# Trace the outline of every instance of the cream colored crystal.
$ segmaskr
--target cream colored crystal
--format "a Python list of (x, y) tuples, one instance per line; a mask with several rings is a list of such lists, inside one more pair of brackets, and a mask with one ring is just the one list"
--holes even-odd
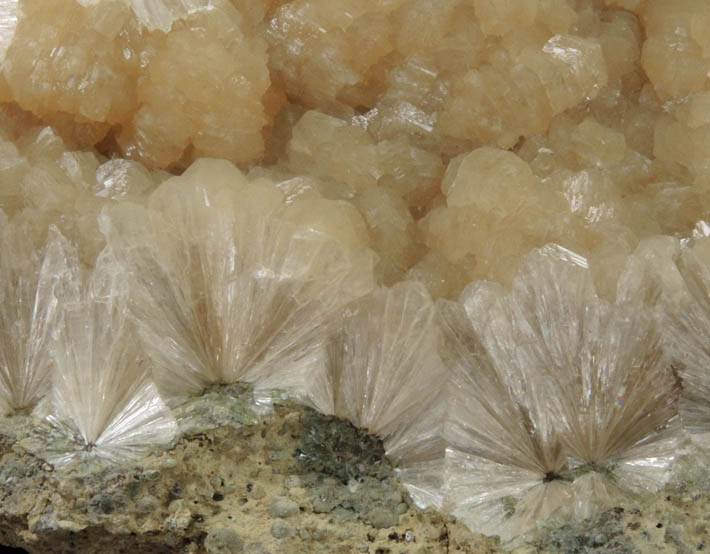
[(35, 247), (30, 221), (20, 219), (10, 222), (2, 211), (0, 213), (0, 412), (32, 409), (50, 388), (52, 362), (50, 350), (51, 337), (58, 323), (59, 312), (68, 290), (66, 282), (70, 277), (76, 263), (75, 254), (67, 242), (55, 228), (50, 229), (48, 243), (40, 248)]
[(24, 0), (15, 31), (2, 33), (9, 45), (1, 67), (6, 86), (0, 87), (1, 96), (53, 124), (63, 136), (87, 147), (98, 144), (108, 135), (117, 139), (122, 153), (154, 167), (176, 166), (202, 155), (222, 156), (242, 164), (259, 159), (264, 149), (262, 133), (279, 102), (277, 94), (267, 93), (271, 83), (266, 65), (266, 42), (244, 23), (245, 16), (228, 1), (146, 2), (60, 0), (47, 3), (36, 0)]
[(368, 91), (363, 85), (376, 77), (377, 63), (393, 49), (391, 34), (392, 28), (389, 16), (404, 0), (364, 2), (357, 0), (297, 0), (280, 6), (268, 26), (268, 37), (272, 47), (270, 66), (284, 83), (287, 93), (298, 96), (306, 105), (333, 106), (338, 99), (354, 105), (367, 102)]
[(406, 202), (390, 189), (378, 187), (365, 191), (354, 198), (353, 202), (362, 214), (369, 228), (372, 248), (379, 254), (379, 259), (375, 269), (378, 279), (385, 284), (390, 285), (402, 280), (405, 271), (412, 266), (417, 257), (414, 221), (408, 209)]
[(710, 112), (705, 111), (702, 102), (693, 102), (697, 95), (692, 95), (680, 104), (676, 113), (676, 117), (666, 115), (659, 117), (656, 121), (654, 136), (654, 153), (658, 159), (671, 163), (679, 163), (690, 171), (692, 181), (702, 187), (703, 192), (707, 192), (707, 186), (710, 181), (710, 170), (707, 163), (707, 157), (710, 153), (707, 141), (710, 136), (710, 125), (703, 122)]
[(377, 185), (379, 173), (377, 148), (373, 140), (363, 128), (349, 125), (346, 121), (314, 111), (310, 111), (305, 113), (293, 128), (292, 137), (287, 146), (287, 167), (297, 173), (309, 173), (321, 178), (333, 180), (348, 185), (355, 193)]
[(510, 540), (551, 516), (564, 517), (575, 513), (584, 518), (609, 505), (621, 490), (656, 490), (665, 482), (681, 436), (676, 406), (680, 388), (663, 351), (653, 317), (641, 307), (610, 304), (597, 298), (585, 258), (556, 245), (549, 245), (526, 256), (509, 293), (494, 283), (474, 282), (462, 293), (461, 302), (439, 301), (444, 340), (439, 351), (452, 374), (446, 405), (443, 504), (472, 528)]
[(520, 1), (512, 0), (473, 0), (476, 15), (480, 22), (481, 28), (485, 34), (502, 36), (513, 30), (531, 25), (535, 20), (538, 8), (538, 0), (524, 0)]
[[(447, 207), (462, 207), (475, 204), (478, 208), (489, 212), (495, 210), (501, 211), (504, 218), (509, 212), (504, 211), (516, 205), (516, 199), (528, 194), (541, 186), (539, 180), (525, 162), (511, 152), (489, 147), (482, 147), (453, 162), (456, 171), (455, 175), (447, 174), (442, 184), (442, 191), (447, 196)], [(515, 183), (515, 188), (501, 185), (508, 182)]]
[(48, 422), (71, 441), (68, 450), (52, 448), (48, 455), (52, 463), (65, 463), (79, 456), (93, 455), (113, 460), (137, 458), (152, 448), (170, 443), (178, 428), (150, 378), (150, 368), (141, 351), (136, 348), (137, 337), (134, 324), (129, 312), (129, 280), (109, 250), (105, 249), (97, 259), (95, 267), (87, 274), (74, 264), (72, 274), (67, 280), (72, 292), (60, 304), (61, 320), (54, 329), (51, 358), (53, 363), (52, 392), (48, 406), (41, 407)]
[(117, 140), (126, 156), (140, 160), (152, 167), (166, 167), (174, 163), (206, 156), (219, 157), (242, 163), (257, 161), (264, 152), (262, 132), (269, 122), (271, 106), (265, 106), (270, 81), (266, 63), (266, 44), (249, 30), (241, 31), (242, 16), (228, 1), (212, 3), (201, 10), (191, 10), (184, 20), (185, 24), (164, 35), (157, 34), (150, 47), (154, 53), (140, 76), (135, 92), (137, 105), (130, 121), (124, 127)]
[(6, 155), (0, 169), (0, 207), (13, 217), (18, 216), (32, 222), (32, 239), (38, 248), (43, 241), (49, 226), (54, 225), (75, 245), (81, 262), (90, 266), (106, 244), (99, 231), (96, 217), (103, 206), (123, 198), (142, 203), (146, 197), (165, 176), (159, 172), (150, 172), (136, 162), (119, 159), (107, 160), (95, 152), (78, 150), (63, 140), (49, 127), (34, 126), (33, 120), (30, 126), (23, 125), (18, 139), (0, 139), (0, 148), (4, 148)]
[(290, 223), (282, 194), (272, 184), (249, 184), (243, 174), (227, 161), (201, 159), (180, 176), (166, 181), (152, 194), (147, 209), (127, 204), (102, 216), (102, 227), (122, 260), (132, 273), (136, 291), (134, 309), (146, 350), (151, 357), (158, 386), (171, 399), (199, 392), (207, 383), (245, 380), (257, 383), (268, 381), (272, 374), (283, 374), (311, 355), (311, 350), (319, 346), (342, 306), (367, 292), (372, 285), (371, 258), (367, 250), (349, 248), (314, 225)]
[(503, 148), (511, 148), (522, 135), (545, 132), (551, 118), (587, 98), (594, 97), (607, 81), (606, 67), (601, 46), (598, 41), (558, 33), (542, 44), (525, 45), (518, 51), (506, 52), (507, 56), (514, 57), (516, 63), (500, 68), (493, 64), (481, 66), (456, 79), (441, 115), (440, 128), (442, 132), (453, 137), (493, 143)]
[(505, 280), (503, 272), (507, 273), (519, 255), (533, 247), (537, 241), (545, 242), (554, 230), (554, 213), (563, 210), (560, 199), (535, 176), (527, 164), (513, 153), (490, 147), (482, 147), (455, 160), (450, 164), (442, 183), (442, 190), (446, 196), (446, 205), (435, 208), (419, 223), (429, 247), (441, 251), (446, 258), (467, 270), (466, 278), (483, 277)]
[(702, 46), (707, 39), (707, 29), (703, 29), (703, 22), (707, 21), (708, 7), (706, 3), (698, 0), (661, 0), (649, 3), (644, 13), (643, 20), (647, 38), (643, 46), (642, 61), (644, 70), (660, 95), (665, 98), (674, 97), (678, 98), (707, 87), (707, 75), (710, 68), (710, 57)]

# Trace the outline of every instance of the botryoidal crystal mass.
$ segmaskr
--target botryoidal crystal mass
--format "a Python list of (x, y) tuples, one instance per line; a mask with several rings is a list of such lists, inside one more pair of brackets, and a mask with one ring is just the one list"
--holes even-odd
[(710, 4), (704, 0), (495, 0), (1, 0), (0, 16), (0, 406), (5, 414), (30, 411), (61, 440), (37, 454), (58, 467), (78, 458), (133, 459), (175, 439), (179, 428), (174, 408), (214, 383), (250, 383), (260, 403), (287, 395), (379, 435), (416, 503), (455, 514), (473, 530), (513, 540), (551, 517), (587, 518), (626, 496), (658, 490), (666, 481), (680, 450), (710, 431), (710, 32)]

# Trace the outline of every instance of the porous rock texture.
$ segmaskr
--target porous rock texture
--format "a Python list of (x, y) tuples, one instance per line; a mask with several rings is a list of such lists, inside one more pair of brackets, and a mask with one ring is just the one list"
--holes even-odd
[(170, 449), (149, 455), (136, 464), (102, 463), (93, 458), (79, 459), (60, 469), (43, 462), (32, 453), (44, 443), (56, 443), (58, 437), (39, 432), (28, 417), (21, 415), (1, 420), (0, 441), (0, 543), (39, 553), (104, 553), (109, 552), (206, 553), (387, 552), (444, 552), (449, 548), (460, 548), (464, 552), (493, 552), (497, 541), (472, 534), (452, 518), (415, 508), (384, 455), (381, 442), (345, 422), (287, 402), (274, 407), (273, 413), (259, 415), (250, 390), (239, 386), (215, 387), (180, 409), (183, 434)]
[[(0, 419), (0, 541), (36, 552), (499, 552), (689, 552), (709, 549), (707, 442), (685, 434), (708, 431), (710, 260), (710, 4), (703, 0), (0, 0), (0, 333), (0, 411), (13, 413)], [(526, 502), (505, 449), (521, 446), (537, 465)], [(510, 544), (472, 533), (445, 513), (456, 512), (478, 529), (511, 529)], [(530, 252), (561, 258), (560, 271), (531, 271)], [(377, 440), (346, 422), (291, 403), (296, 398), (382, 434)], [(563, 518), (545, 491), (568, 499), (579, 517)], [(161, 439), (173, 445), (129, 463), (122, 456), (154, 449)], [(493, 490), (486, 462), (508, 467)], [(449, 359), (440, 360), (442, 321), (448, 325)], [(475, 510), (477, 500), (492, 500), (495, 520)], [(603, 335), (612, 312), (622, 333)], [(585, 512), (594, 497), (603, 497), (604, 511)], [(653, 386), (663, 408), (643, 404)], [(658, 452), (656, 437), (668, 430), (670, 442)], [(415, 509), (422, 498), (442, 512)], [(470, 436), (451, 437), (452, 424)], [(558, 369), (566, 380), (550, 387)], [(501, 421), (514, 432), (497, 433)]]
[(501, 547), (497, 539), (473, 534), (453, 517), (415, 507), (384, 455), (380, 441), (345, 422), (286, 401), (266, 412), (254, 403), (251, 390), (241, 386), (217, 386), (180, 408), (182, 434), (168, 450), (155, 452), (136, 463), (111, 464), (89, 457), (55, 469), (34, 454), (59, 439), (48, 431), (40, 431), (26, 414), (0, 420), (0, 542), (36, 553), (230, 553), (276, 554), (341, 552), (494, 554), (499, 552), (530, 553), (669, 553), (702, 551), (707, 543), (710, 481), (699, 463), (707, 450), (685, 459), (670, 484), (658, 494), (618, 506), (586, 522), (553, 521), (513, 549)]

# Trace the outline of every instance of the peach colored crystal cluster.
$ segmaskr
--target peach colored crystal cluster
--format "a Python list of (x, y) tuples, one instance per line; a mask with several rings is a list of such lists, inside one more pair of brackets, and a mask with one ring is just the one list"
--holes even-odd
[(76, 445), (50, 460), (61, 463), (91, 452), (112, 460), (139, 455), (178, 432), (172, 409), (211, 383), (247, 381), (263, 401), (280, 390), (380, 435), (417, 503), (437, 505), (462, 517), (472, 528), (512, 538), (552, 515), (587, 516), (622, 494), (661, 487), (686, 431), (710, 431), (710, 45), (710, 2), (696, 0), (0, 0), (0, 406), (5, 411), (34, 410)]

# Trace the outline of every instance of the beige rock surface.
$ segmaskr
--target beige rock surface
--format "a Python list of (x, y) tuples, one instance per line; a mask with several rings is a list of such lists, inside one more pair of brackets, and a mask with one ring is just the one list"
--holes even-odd
[[(347, 0), (172, 2), (62, 0), (46, 6), (41, 0), (5, 2), (1, 96), (6, 101), (7, 157), (2, 209), (12, 213), (25, 206), (61, 211), (78, 197), (64, 178), (45, 190), (40, 160), (24, 162), (25, 150), (41, 148), (45, 138), (32, 145), (28, 127), (49, 123), (74, 158), (75, 173), (92, 174), (104, 158), (83, 150), (95, 146), (104, 157), (119, 154), (154, 168), (180, 170), (201, 156), (226, 158), (254, 172), (261, 159), (269, 167), (262, 172), (279, 186), (293, 187), (293, 179), (308, 181), (319, 197), (350, 202), (359, 211), (368, 229), (356, 239), (378, 251), (377, 279), (389, 285), (407, 276), (422, 276), (436, 295), (455, 296), (468, 279), (483, 278), (508, 282), (520, 254), (554, 240), (592, 259), (600, 290), (610, 295), (623, 260), (644, 237), (660, 233), (688, 234), (709, 209), (708, 129), (710, 125), (705, 27), (709, 13), (704, 1), (612, 2), (550, 0), (507, 2), (449, 0), (433, 4), (414, 0), (381, 1), (367, 6)], [(471, 157), (489, 151), (495, 174), (480, 170)], [(92, 224), (83, 213), (65, 222), (87, 233)], [(130, 184), (127, 176), (121, 189), (149, 190), (150, 182)], [(25, 162), (31, 166), (22, 194), (17, 189)]]
[(684, 460), (671, 483), (656, 496), (631, 500), (592, 520), (578, 523), (551, 522), (537, 535), (508, 551), (494, 539), (470, 533), (461, 523), (432, 511), (416, 509), (395, 477), (390, 463), (382, 458), (382, 444), (346, 423), (288, 403), (279, 404), (271, 414), (255, 413), (249, 391), (239, 387), (217, 387), (181, 409), (182, 435), (168, 450), (154, 452), (137, 463), (109, 464), (90, 459), (77, 460), (65, 468), (55, 468), (36, 457), (36, 452), (57, 436), (37, 428), (26, 415), (0, 419), (0, 542), (36, 553), (97, 553), (128, 551), (164, 553), (237, 553), (272, 554), (353, 552), (498, 554), (509, 551), (515, 554), (589, 552), (603, 554), (702, 551), (707, 543), (710, 480), (697, 462), (709, 453), (702, 449)]
[[(75, 248), (83, 271), (90, 271), (107, 244), (101, 213), (132, 214), (117, 224), (119, 235), (138, 237), (146, 226), (162, 239), (152, 245), (173, 258), (164, 282), (180, 282), (193, 303), (186, 302), (185, 321), (232, 321), (236, 318), (217, 312), (230, 302), (209, 302), (235, 284), (228, 270), (224, 282), (199, 283), (203, 276), (195, 267), (214, 268), (248, 243), (254, 263), (241, 274), (252, 286), (256, 316), (236, 303), (230, 306), (243, 319), (236, 340), (233, 325), (195, 326), (219, 332), (224, 343), (276, 337), (317, 369), (308, 379), (279, 365), (275, 381), (307, 389), (323, 370), (314, 352), (324, 348), (325, 339), (310, 351), (278, 335), (280, 319), (271, 315), (286, 297), (295, 313), (321, 313), (303, 307), (341, 304), (373, 287), (395, 287), (403, 280), (419, 281), (432, 298), (456, 299), (476, 279), (497, 282), (508, 289), (522, 259), (532, 250), (554, 242), (587, 260), (596, 292), (604, 301), (615, 301), (620, 276), (637, 284), (641, 297), (634, 300), (653, 306), (659, 290), (644, 287), (651, 281), (676, 301), (681, 281), (668, 273), (653, 281), (653, 268), (670, 268), (676, 248), (697, 244), (700, 253), (710, 236), (710, 4), (706, 0), (0, 0), (0, 219), (22, 233), (23, 247), (34, 255), (42, 249), (52, 224)], [(347, 482), (338, 484), (339, 504), (320, 516), (306, 487), (285, 487), (284, 460), (255, 429), (266, 426), (266, 437), (284, 437), (305, 411), (279, 412), (245, 430), (209, 430), (209, 440), (195, 435), (174, 448), (181, 449), (179, 471), (195, 488), (181, 497), (162, 490), (143, 502), (145, 517), (118, 533), (132, 549), (134, 532), (158, 551), (230, 549), (234, 528), (224, 519), (216, 492), (255, 529), (253, 537), (236, 533), (253, 551), (496, 551), (492, 540), (472, 538), (458, 524), (408, 508), (393, 538), (366, 523), (336, 519), (353, 510)], [(690, 463), (661, 496), (628, 500), (623, 506), (584, 522), (552, 523), (517, 552), (678, 552), (707, 546), (707, 476), (697, 475)], [(13, 531), (8, 541), (40, 550), (79, 535), (86, 545), (118, 524), (100, 513), (108, 505), (99, 498), (95, 507), (74, 503), (66, 482), (29, 455), (31, 448), (0, 438), (0, 473), (25, 464), (41, 476), (37, 503), (5, 490), (15, 505), (0, 504)], [(199, 488), (220, 472), (207, 453), (221, 439), (245, 444), (250, 456), (242, 459), (223, 443), (225, 462), (258, 475), (264, 488), (261, 498)], [(259, 231), (276, 215), (294, 242), (319, 237), (281, 271), (282, 279), (269, 296), (259, 287), (276, 274), (265, 260), (271, 243)], [(201, 390), (208, 382), (240, 379), (256, 366), (225, 363), (214, 332), (204, 332), (202, 371), (210, 377), (191, 384)], [(318, 245), (330, 244), (353, 266), (339, 273), (343, 285), (330, 288), (317, 277), (333, 271), (333, 257)], [(298, 507), (298, 526), (269, 514), (271, 500)], [(218, 249), (209, 234), (222, 230), (235, 214), (241, 227)], [(132, 499), (118, 523), (125, 524), (139, 507)], [(60, 505), (68, 511), (57, 519), (41, 511)], [(132, 477), (104, 473), (129, 488)], [(191, 475), (198, 463), (208, 465), (210, 474)], [(181, 329), (172, 336), (191, 337), (195, 329)], [(300, 294), (288, 279), (298, 272)], [(408, 528), (422, 542), (406, 541)], [(170, 227), (154, 214), (170, 214)], [(156, 273), (144, 272), (150, 286)]]
[(184, 435), (169, 449), (149, 455), (137, 464), (108, 464), (89, 458), (60, 469), (41, 462), (32, 451), (58, 437), (39, 433), (25, 415), (0, 420), (0, 470), (3, 501), (0, 507), (0, 543), (21, 547), (35, 553), (100, 553), (124, 551), (166, 553), (265, 553), (438, 552), (499, 553), (495, 540), (472, 534), (453, 519), (415, 508), (384, 455), (380, 441), (341, 421), (289, 403), (276, 406), (272, 414), (258, 415), (246, 389), (231, 387), (217, 388), (181, 408)]

